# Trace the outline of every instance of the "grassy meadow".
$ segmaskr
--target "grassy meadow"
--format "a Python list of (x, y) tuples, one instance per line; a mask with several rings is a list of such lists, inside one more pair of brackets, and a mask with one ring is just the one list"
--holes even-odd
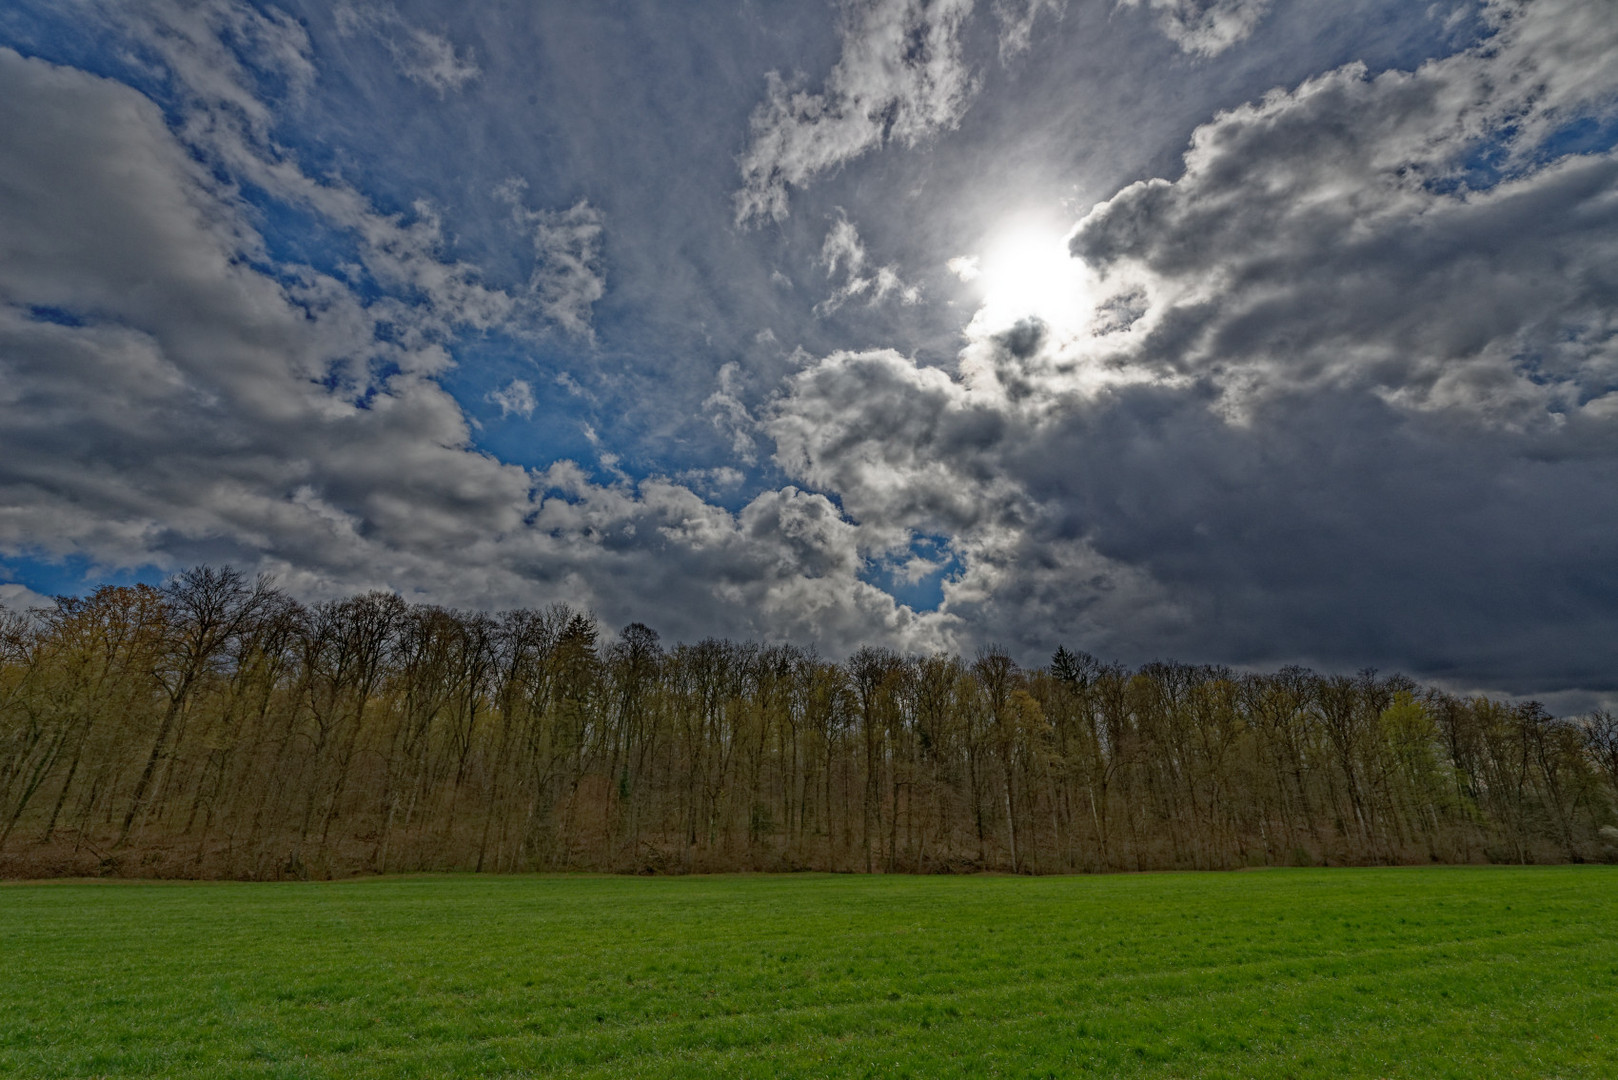
[(655, 878), (447, 876), (301, 884), (70, 882), (0, 885), (0, 1076), (340, 1077), (557, 1076), (580, 1077), (1041, 1076), (1244, 1077), (1610, 1077), (1618, 1075), (1618, 867), (1499, 867), (1168, 874), (1072, 878), (777, 876)]

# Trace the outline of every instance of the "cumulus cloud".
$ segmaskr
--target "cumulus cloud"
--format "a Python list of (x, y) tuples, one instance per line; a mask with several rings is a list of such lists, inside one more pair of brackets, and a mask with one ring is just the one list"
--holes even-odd
[(939, 369), (922, 367), (892, 350), (834, 353), (792, 377), (786, 394), (776, 402), (767, 429), (777, 445), (776, 460), (786, 471), (816, 487), (837, 492), (849, 514), (896, 547), (907, 542), (909, 532), (957, 533), (985, 522), (1008, 524), (1017, 520), (1020, 496), (1014, 483), (990, 470), (972, 471), (969, 463), (1004, 440), (1007, 419), (994, 403)]
[[(705, 502), (687, 487), (659, 479), (607, 487), (593, 484), (564, 462), (544, 474), (549, 491), (534, 527), (548, 537), (562, 563), (588, 572), (577, 583), (599, 610), (631, 611), (655, 605), (658, 623), (677, 636), (692, 638), (720, 631), (771, 639), (814, 640), (833, 650), (848, 650), (873, 639), (921, 653), (959, 645), (957, 619), (936, 613), (917, 613), (861, 579), (865, 547), (861, 527), (847, 520), (824, 495), (787, 487), (758, 494), (735, 514)], [(532, 572), (549, 576), (561, 569), (553, 564), (533, 565)]]
[[(182, 118), (175, 135), (218, 173), (259, 188), (275, 199), (317, 215), (327, 226), (348, 233), (357, 245), (363, 273), (392, 295), (371, 305), (401, 333), (444, 341), (460, 328), (531, 333), (546, 324), (588, 337), (591, 305), (605, 293), (600, 249), (603, 227), (601, 214), (584, 199), (564, 210), (530, 209), (522, 204), (523, 182), (511, 180), (500, 189), (511, 203), (514, 221), (533, 238), (536, 265), (525, 289), (514, 292), (489, 285), (477, 264), (449, 257), (441, 213), (428, 199), (414, 199), (408, 213), (379, 213), (367, 196), (337, 175), (311, 176), (274, 135), (274, 112), (260, 91), (261, 71), (272, 75), (296, 103), (315, 79), (311, 45), (302, 24), (278, 11), (261, 12), (239, 0), (205, 0), (185, 5), (168, 0), (147, 0), (140, 4), (108, 6), (102, 10), (109, 23), (151, 53), (171, 77)], [(389, 8), (347, 8), (350, 27), (395, 26)]]
[[(1135, 183), (1090, 213), (1071, 237), (1071, 251), (1124, 290), (1149, 298), (1126, 340), (1115, 349), (1090, 347), (1088, 362), (1126, 366), (1147, 376), (1210, 378), (1234, 407), (1255, 393), (1323, 383), (1366, 386), (1416, 408), (1461, 407), (1519, 425), (1572, 417), (1605, 393), (1612, 373), (1613, 262), (1613, 181), (1618, 162), (1611, 153), (1545, 157), (1545, 139), (1561, 125), (1614, 111), (1618, 72), (1601, 60), (1618, 47), (1618, 27), (1592, 3), (1547, 0), (1531, 5), (1496, 3), (1487, 12), (1497, 32), (1476, 48), (1405, 71), (1371, 75), (1354, 64), (1223, 114), (1195, 132), (1181, 179)], [(1473, 166), (1480, 153), (1501, 162), (1490, 174)]]
[(401, 333), (442, 339), (458, 327), (488, 329), (509, 323), (521, 314), (517, 298), (484, 283), (479, 266), (446, 258), (443, 226), (438, 209), (425, 200), (414, 200), (410, 213), (380, 213), (365, 195), (336, 175), (312, 177), (274, 136), (275, 112), (259, 89), (267, 77), (296, 104), (315, 79), (311, 45), (302, 24), (278, 11), (262, 12), (238, 0), (204, 0), (184, 4), (168, 0), (96, 6), (110, 28), (124, 35), (167, 73), (179, 119), (174, 135), (217, 174), (258, 188), (274, 199), (308, 212), (354, 239), (363, 271), (388, 292), (410, 294), (413, 303), (379, 302)]
[(973, 7), (973, 0), (843, 0), (842, 55), (818, 94), (771, 72), (765, 101), (751, 115), (751, 141), (739, 160), (744, 185), (734, 196), (737, 224), (786, 218), (789, 186), (803, 187), (818, 175), (893, 141), (912, 147), (935, 133), (955, 127), (980, 85), (964, 56), (960, 32)]
[(413, 81), (435, 91), (442, 97), (450, 91), (458, 90), (481, 75), (470, 45), (459, 53), (449, 39), (408, 23), (391, 4), (369, 3), (365, 4), (342, 4), (334, 12), (340, 35), (351, 36), (360, 33), (371, 34), (384, 45), (401, 74)]
[[(686, 485), (658, 477), (598, 483), (569, 461), (538, 472), (498, 461), (473, 447), (466, 415), (436, 379), (452, 363), (444, 343), (429, 333), (399, 333), (394, 304), (364, 297), (339, 278), (272, 260), (232, 186), (196, 155), (153, 102), (123, 84), (0, 49), (0, 153), (17, 165), (0, 178), (0, 215), (17, 226), (0, 232), (0, 552), (82, 558), (106, 566), (173, 566), (208, 560), (270, 571), (306, 597), (385, 585), (414, 598), (491, 607), (564, 600), (592, 608), (610, 621), (649, 620), (675, 636), (738, 635), (820, 641), (834, 651), (874, 639), (921, 650), (947, 646), (955, 625), (948, 616), (916, 614), (858, 576), (865, 561), (863, 532), (822, 495), (790, 488), (758, 494), (735, 512), (707, 503)], [(533, 389), (516, 380), (491, 396), (508, 413), (531, 409)], [(574, 228), (580, 215), (534, 220), (535, 228)], [(717, 469), (709, 481), (729, 485), (736, 478)]]
[[(512, 284), (496, 285), (457, 243), (451, 212), (428, 201), (387, 213), (338, 172), (313, 173), (278, 137), (279, 122), (317, 84), (307, 32), (294, 19), (225, 1), (151, 3), (98, 8), (163, 79), (164, 108), (118, 82), (0, 51), (0, 499), (0, 549), (123, 567), (221, 561), (275, 572), (304, 596), (390, 585), (417, 599), (493, 607), (568, 599), (616, 623), (642, 618), (676, 639), (716, 633), (814, 641), (833, 653), (872, 641), (922, 651), (1000, 641), (1035, 662), (1059, 640), (1111, 657), (1400, 666), (1460, 684), (1525, 690), (1613, 684), (1604, 645), (1618, 635), (1618, 504), (1598, 496), (1618, 484), (1618, 160), (1577, 132), (1613, 130), (1618, 28), (1595, 0), (1487, 4), (1481, 45), (1408, 71), (1334, 70), (1212, 117), (1193, 133), (1180, 175), (1127, 186), (1074, 224), (1068, 249), (1088, 266), (1057, 290), (1029, 288), (988, 249), (949, 266), (987, 296), (951, 364), (936, 349), (836, 348), (837, 319), (814, 324), (816, 356), (759, 337), (774, 359), (749, 370), (721, 353), (695, 421), (719, 431), (735, 460), (658, 476), (611, 440), (609, 391), (554, 373), (589, 421), (593, 464), (522, 468), (480, 451), (444, 377), (466, 340), (548, 334), (557, 348), (594, 352), (594, 312), (606, 286), (604, 217), (593, 202), (534, 209), (520, 181), (502, 187), (519, 250)], [(748, 222), (785, 215), (788, 190), (888, 142), (912, 143), (955, 124), (977, 86), (960, 50), (966, 3), (847, 4), (842, 59), (817, 92), (778, 87), (756, 117), (736, 210)], [(908, 286), (842, 214), (794, 269), (801, 287), (824, 272), (829, 305), (904, 300)], [(271, 204), (352, 240), (354, 267), (328, 271), (291, 261), (259, 233)], [(919, 613), (870, 582), (942, 578), (942, 606)], [(1017, 27), (1060, 14), (1050, 3), (1000, 4), (1001, 48), (1018, 49)], [(485, 399), (509, 418), (537, 408), (533, 385), (512, 379)], [(750, 490), (740, 468), (768, 453), (790, 485)], [(759, 400), (773, 362), (794, 368), (773, 399)], [(797, 231), (728, 240), (790, 244)], [(933, 258), (964, 250), (941, 236)]]
[(872, 268), (867, 274), (868, 255), (857, 229), (840, 208), (823, 242), (820, 259), (829, 279), (841, 282), (827, 298), (815, 306), (815, 314), (828, 315), (853, 299), (864, 299), (869, 305), (876, 305), (892, 297), (904, 304), (916, 304), (921, 298), (921, 287), (903, 282), (894, 264)]
[(514, 224), (531, 234), (536, 262), (528, 283), (528, 296), (544, 316), (564, 330), (579, 336), (590, 337), (592, 306), (605, 295), (606, 285), (602, 248), (604, 221), (602, 213), (585, 199), (564, 210), (530, 210), (521, 203), (526, 185), (518, 179), (504, 183), (496, 193), (511, 204)]
[(758, 425), (742, 398), (740, 367), (734, 360), (722, 365), (718, 373), (718, 388), (705, 399), (703, 404), (716, 431), (729, 440), (732, 452), (738, 460), (745, 464), (754, 464), (757, 459), (755, 437)]
[[(280, 537), (317, 565), (348, 540), (319, 507), (343, 503), (423, 536), (452, 523), (429, 507), (413, 516), (401, 497), (411, 471), (446, 472), (478, 487), (521, 497), (527, 488), (520, 470), (497, 468), (458, 452), (468, 438), (461, 412), (429, 377), (447, 363), (442, 348), (428, 342), (388, 341), (377, 334), (377, 319), (339, 282), (306, 269), (280, 280), (254, 269), (263, 248), (229, 194), (169, 131), (155, 105), (126, 87), (3, 51), (0, 57), (6, 155), (27, 167), (9, 171), (3, 195), (9, 218), (25, 224), (0, 238), (0, 335), (5, 342), (6, 467), (0, 541), (14, 550), (39, 542), (58, 553), (78, 552), (113, 565), (137, 564), (166, 543), (201, 554), (217, 542), (235, 547)], [(519, 515), (487, 504), (468, 518), (488, 526)]]
[(520, 379), (513, 379), (505, 386), (491, 392), (487, 397), (487, 401), (500, 407), (502, 418), (513, 414), (529, 418), (538, 404), (531, 386), (527, 381)]
[(1117, 0), (1120, 7), (1145, 6), (1158, 13), (1158, 25), (1167, 36), (1186, 53), (1208, 57), (1216, 56), (1249, 37), (1268, 12), (1273, 0)]
[[(186, 5), (169, 0), (147, 0), (143, 3), (98, 7), (109, 24), (148, 52), (170, 76), (182, 118), (174, 134), (217, 173), (261, 189), (272, 198), (318, 216), (325, 225), (347, 233), (356, 244), (362, 272), (392, 295), (372, 305), (402, 333), (443, 341), (460, 328), (530, 333), (547, 324), (587, 337), (591, 304), (605, 293), (600, 259), (601, 215), (584, 200), (565, 210), (530, 210), (520, 204), (521, 181), (506, 184), (519, 225), (533, 237), (537, 265), (526, 289), (513, 292), (487, 284), (481, 266), (450, 256), (440, 209), (425, 199), (414, 200), (408, 213), (381, 213), (363, 193), (337, 175), (311, 176), (274, 134), (275, 115), (260, 88), (266, 72), (296, 104), (316, 78), (308, 32), (296, 20), (273, 9), (265, 13), (237, 0), (204, 0)], [(388, 8), (350, 8), (350, 28), (390, 26)]]
[(25, 615), (35, 608), (50, 608), (52, 599), (19, 583), (0, 583), (0, 607), (19, 615)]
[[(980, 310), (953, 371), (927, 366), (892, 351), (834, 353), (803, 368), (771, 408), (777, 463), (799, 482), (834, 494), (867, 535), (897, 551), (917, 535), (946, 534), (960, 568), (945, 584), (942, 610), (981, 635), (1034, 650), (1057, 635), (1138, 661), (1166, 653), (1247, 663), (1393, 664), (1474, 686), (1492, 679), (1527, 691), (1613, 685), (1601, 642), (1618, 628), (1600, 582), (1618, 575), (1618, 509), (1589, 495), (1618, 481), (1618, 276), (1618, 153), (1558, 150), (1567, 125), (1612, 122), (1618, 74), (1600, 59), (1618, 51), (1618, 28), (1595, 2), (1491, 3), (1487, 41), (1409, 72), (1343, 68), (1220, 115), (1195, 131), (1180, 178), (1135, 183), (1095, 208), (1074, 229), (1069, 246), (1095, 276), (1090, 318), (1063, 325), (1005, 306)], [(969, 278), (978, 267), (964, 259), (951, 268)]]

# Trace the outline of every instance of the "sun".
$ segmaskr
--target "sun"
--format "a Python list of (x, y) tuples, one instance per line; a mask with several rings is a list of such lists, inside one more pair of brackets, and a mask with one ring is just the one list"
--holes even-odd
[(980, 289), (984, 301), (977, 318), (990, 327), (1009, 326), (1032, 316), (1052, 327), (1077, 330), (1092, 316), (1091, 275), (1082, 261), (1070, 255), (1065, 236), (1051, 228), (1024, 224), (1006, 227), (991, 238), (980, 255), (952, 259), (949, 266), (959, 277)]

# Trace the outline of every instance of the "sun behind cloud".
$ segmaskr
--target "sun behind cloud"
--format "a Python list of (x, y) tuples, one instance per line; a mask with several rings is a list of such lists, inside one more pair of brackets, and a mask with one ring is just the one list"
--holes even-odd
[(947, 263), (951, 271), (981, 292), (982, 304), (972, 323), (975, 328), (992, 331), (1034, 317), (1058, 333), (1072, 334), (1087, 326), (1094, 312), (1093, 276), (1083, 262), (1070, 256), (1065, 235), (1045, 225), (1018, 222), (1003, 226), (993, 234), (980, 254), (958, 257)]

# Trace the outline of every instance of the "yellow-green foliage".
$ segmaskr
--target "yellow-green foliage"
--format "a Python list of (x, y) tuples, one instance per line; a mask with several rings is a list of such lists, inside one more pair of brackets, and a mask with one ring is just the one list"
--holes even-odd
[(198, 568), (160, 589), (105, 587), (24, 619), (0, 621), (0, 876), (324, 877), (420, 870), (1007, 870), (1036, 873), (1271, 865), (1594, 861), (1618, 858), (1609, 838), (1618, 786), (1618, 720), (1604, 713), (1559, 720), (1534, 704), (1458, 699), (1393, 674), (1324, 675), (1291, 667), (1271, 674), (1158, 662), (1133, 670), (1061, 648), (1046, 668), (1024, 669), (1008, 655), (905, 657), (869, 647), (836, 664), (798, 647), (710, 640), (668, 648), (638, 623), (611, 637), (580, 611), (453, 612), (378, 592), (304, 607), (273, 587), (227, 570)]

